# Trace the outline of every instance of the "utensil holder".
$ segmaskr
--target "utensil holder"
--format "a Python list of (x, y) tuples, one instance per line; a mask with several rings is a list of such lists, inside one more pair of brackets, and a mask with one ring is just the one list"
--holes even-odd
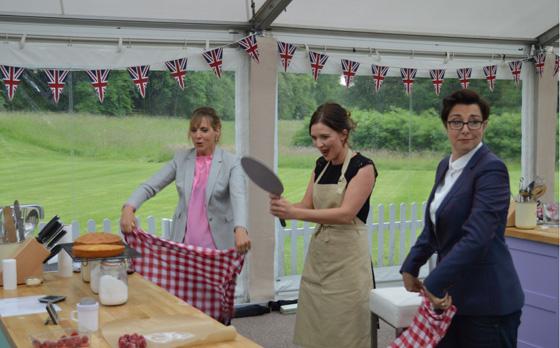
[(536, 227), (537, 217), (536, 218), (537, 202), (516, 202), (515, 211), (515, 227), (522, 229), (532, 229)]

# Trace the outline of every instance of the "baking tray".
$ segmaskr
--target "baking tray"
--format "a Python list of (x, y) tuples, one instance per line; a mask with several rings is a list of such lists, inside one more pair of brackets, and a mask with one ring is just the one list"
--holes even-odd
[(108, 257), (94, 258), (86, 258), (73, 256), (72, 249), (74, 243), (63, 243), (58, 245), (63, 249), (70, 255), (74, 262), (84, 262), (97, 260), (116, 259), (124, 259), (140, 257), (143, 256), (139, 252), (125, 244), (125, 248), (124, 252), (120, 255)]

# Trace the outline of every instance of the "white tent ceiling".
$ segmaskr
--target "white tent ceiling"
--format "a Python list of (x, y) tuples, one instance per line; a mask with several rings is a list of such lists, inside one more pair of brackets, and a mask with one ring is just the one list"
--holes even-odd
[[(488, 60), (500, 59), (509, 60), (527, 57), (533, 44), (536, 48), (547, 45), (558, 46), (558, 0), (473, 0), (466, 2), (443, 0), (302, 0), (98, 0), (93, 2), (84, 0), (0, 0), (0, 40), (8, 43), (0, 53), (1, 63), (37, 68), (57, 66), (72, 69), (100, 66), (119, 68), (136, 64), (152, 64), (155, 69), (158, 62), (194, 54), (202, 49), (231, 45), (251, 31), (264, 31), (264, 35), (316, 50), (328, 50), (331, 54), (342, 53), (346, 58), (370, 62), (378, 49), (384, 57), (382, 63), (394, 66), (411, 65), (401, 61), (410, 57), (415, 57), (415, 68), (440, 64), (446, 53), (451, 52), (457, 64), (467, 64), (460, 58), (469, 59), (472, 66), (483, 66)], [(205, 68), (205, 62), (199, 57), (189, 63), (191, 68)], [(306, 71), (307, 67), (298, 68), (294, 62), (294, 72)], [(235, 58), (236, 50), (228, 50), (225, 54)], [(119, 40), (126, 49), (115, 49)], [(229, 60), (233, 67), (239, 62)]]
[[(559, 5), (557, 0), (473, 0), (469, 1), (429, 0), (422, 1), (412, 0), (317, 0), (273, 1), (255, 0), (254, 4), (257, 11), (265, 4), (264, 10), (275, 7), (280, 9), (285, 8), (272, 23), (271, 28), (306, 28), (377, 33), (394, 33), (418, 35), (525, 40), (533, 40), (558, 24)], [(77, 18), (95, 20), (117, 20), (123, 23), (145, 21), (181, 25), (191, 24), (196, 25), (210, 24), (243, 28), (249, 28), (248, 24), (252, 17), (251, 0), (159, 0), (99, 0), (95, 1), (75, 0), (1, 0), (0, 5), (0, 15), (19, 16), (48, 17), (62, 19)]]

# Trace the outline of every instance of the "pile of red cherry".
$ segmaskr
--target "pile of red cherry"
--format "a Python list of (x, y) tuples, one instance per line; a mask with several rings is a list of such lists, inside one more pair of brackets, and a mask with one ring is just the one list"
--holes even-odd
[(36, 338), (32, 338), (32, 348), (56, 348), (60, 347), (71, 348), (90, 347), (89, 337), (86, 335), (79, 335), (77, 331), (72, 331), (69, 336), (65, 335), (61, 336), (58, 340), (40, 340)]
[(134, 333), (132, 334), (126, 334), (120, 337), (119, 338), (118, 343), (118, 347), (121, 348), (145, 348), (147, 347), (147, 343), (145, 339), (141, 334)]

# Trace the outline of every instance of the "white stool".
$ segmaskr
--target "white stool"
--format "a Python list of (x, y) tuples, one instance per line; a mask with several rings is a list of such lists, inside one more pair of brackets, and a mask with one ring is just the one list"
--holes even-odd
[(371, 340), (371, 348), (377, 348), (377, 332), (378, 320), (381, 319), (391, 326), (395, 328), (395, 333), (396, 337), (406, 328), (410, 325), (422, 300), (418, 293), (409, 292), (403, 287), (391, 287), (374, 289), (370, 292), (369, 306), (371, 313), (371, 325), (372, 329)]

